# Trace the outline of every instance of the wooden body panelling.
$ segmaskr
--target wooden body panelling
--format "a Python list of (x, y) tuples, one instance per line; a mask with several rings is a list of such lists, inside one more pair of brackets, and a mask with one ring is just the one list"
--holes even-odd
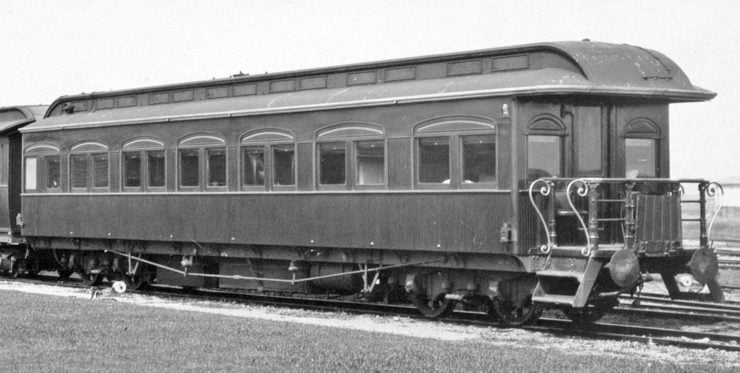
[[(107, 195), (27, 196), (24, 205), (26, 220), (25, 235), (37, 237), (66, 237), (108, 239), (126, 239), (134, 236), (140, 240), (234, 244), (411, 250), (468, 252), (473, 253), (501, 253), (505, 250), (499, 241), (499, 227), (512, 216), (506, 193), (471, 192), (457, 193), (425, 193), (373, 193), (259, 194)], [(43, 210), (45, 214), (32, 214)]]

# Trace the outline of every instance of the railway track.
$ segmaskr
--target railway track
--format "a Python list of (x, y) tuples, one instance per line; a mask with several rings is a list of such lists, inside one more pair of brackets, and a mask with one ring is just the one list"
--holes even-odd
[(678, 319), (711, 322), (717, 322), (721, 321), (732, 322), (740, 322), (740, 305), (736, 302), (718, 304), (694, 301), (682, 300), (673, 300), (666, 297), (658, 296), (642, 296), (638, 298), (621, 297), (619, 306), (609, 312), (617, 314), (639, 314), (643, 316), (656, 317), (670, 317)]
[[(586, 328), (576, 328), (571, 321), (555, 317), (542, 317), (535, 324), (524, 326), (523, 329), (560, 335), (611, 340), (623, 340), (696, 349), (712, 349), (740, 352), (740, 335), (697, 332), (674, 329), (598, 322), (590, 325)], [(424, 319), (413, 306), (395, 305), (321, 298), (302, 298), (274, 295), (243, 293), (237, 293), (206, 289), (189, 289), (155, 285), (144, 291), (133, 292), (172, 299), (187, 299), (255, 304), (320, 311), (338, 311), (357, 314), (367, 314), (391, 316), (401, 316), (419, 319)], [(653, 302), (674, 310), (616, 308), (615, 313), (631, 313), (640, 312), (659, 317), (680, 317), (682, 312), (697, 312), (702, 309), (717, 313), (716, 309), (692, 304), (697, 302), (678, 301), (681, 303), (671, 305), (666, 299), (641, 297), (641, 302)], [(503, 328), (500, 324), (481, 312), (456, 311), (448, 317), (436, 320), (445, 323), (470, 324), (495, 328)], [(38, 277), (17, 279), (0, 279), (0, 281), (14, 281), (79, 288), (89, 287), (72, 279), (62, 283), (51, 277)], [(727, 306), (723, 312), (730, 312), (730, 316), (712, 315), (704, 315), (702, 320), (716, 321), (724, 317), (730, 317), (729, 321), (740, 321), (738, 306)], [(101, 288), (92, 288), (93, 292)]]

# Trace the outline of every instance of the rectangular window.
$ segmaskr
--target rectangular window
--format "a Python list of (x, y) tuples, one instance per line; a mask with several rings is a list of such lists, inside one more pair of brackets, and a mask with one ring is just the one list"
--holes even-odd
[(45, 156), (47, 188), (60, 188), (60, 156)]
[(626, 177), (631, 178), (639, 177), (640, 178), (651, 178), (657, 176), (657, 141), (654, 139), (646, 139), (626, 138), (625, 143), (626, 171)]
[(158, 151), (150, 151), (146, 152), (147, 156), (148, 176), (148, 187), (165, 187), (165, 152), (161, 150)]
[(88, 176), (88, 154), (74, 154), (70, 156), (71, 170), (71, 188), (87, 188)]
[(384, 143), (381, 139), (376, 141), (362, 141), (356, 143), (356, 181), (357, 185), (381, 185), (385, 183), (385, 156)]
[(199, 149), (185, 149), (180, 151), (180, 186), (187, 187), (199, 186)]
[(37, 187), (37, 159), (29, 157), (25, 161), (25, 191), (35, 191)]
[(225, 149), (207, 149), (207, 164), (208, 182), (208, 186), (213, 187), (217, 187), (226, 186), (226, 153)]
[(602, 116), (600, 107), (578, 107), (576, 113), (576, 117), (578, 122), (574, 129), (575, 135), (577, 158), (577, 176), (602, 176)]
[(466, 136), (462, 137), (463, 173), (463, 183), (468, 184), (486, 182), (496, 182), (496, 160), (495, 135), (481, 135), (479, 136)]
[(141, 187), (141, 156), (139, 152), (125, 152), (124, 155), (124, 187)]
[(561, 137), (557, 136), (537, 135), (530, 135), (527, 139), (527, 155), (528, 169), (527, 176), (528, 180), (532, 181), (542, 177), (556, 177), (562, 175), (562, 156)]
[(421, 183), (441, 183), (450, 184), (450, 151), (449, 138), (445, 137), (436, 137), (434, 138), (422, 138), (418, 140), (418, 181)]
[(294, 170), (294, 146), (286, 144), (287, 145), (276, 145), (272, 147), (273, 153), (273, 185), (295, 185)]
[(264, 147), (258, 146), (260, 147), (247, 147), (242, 149), (243, 158), (242, 165), (243, 185), (248, 186), (263, 186), (265, 182), (264, 177), (264, 163), (265, 157)]
[(334, 142), (330, 143), (319, 143), (319, 176), (320, 184), (329, 185), (335, 185), (344, 184), (346, 179), (346, 169), (345, 165), (346, 143), (342, 142)]
[(93, 166), (93, 188), (107, 188), (109, 185), (109, 157), (107, 153), (92, 154)]

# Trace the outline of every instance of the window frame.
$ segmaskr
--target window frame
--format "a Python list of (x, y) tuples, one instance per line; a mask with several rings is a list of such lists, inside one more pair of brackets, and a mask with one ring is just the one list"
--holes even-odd
[(559, 168), (560, 170), (559, 175), (551, 175), (545, 177), (568, 177), (569, 171), (566, 149), (568, 145), (566, 143), (569, 135), (565, 124), (562, 119), (550, 114), (541, 114), (532, 118), (527, 126), (524, 138), (524, 153), (525, 157), (523, 165), (524, 170), (523, 177), (527, 185), (543, 176), (538, 176), (532, 180), (530, 177), (530, 136), (549, 136), (559, 138), (559, 154), (560, 160)]
[[(110, 191), (111, 185), (111, 157), (110, 152), (93, 152), (89, 154), (90, 166), (90, 190), (94, 192), (106, 192)], [(95, 169), (95, 156), (106, 155), (106, 186), (96, 186), (95, 183), (96, 178)]]
[[(121, 162), (121, 189), (124, 191), (145, 191), (144, 184), (142, 181), (142, 175), (144, 166), (142, 160), (142, 150), (137, 149), (135, 150), (122, 150), (120, 158)], [(138, 174), (139, 186), (131, 186), (127, 185), (127, 153), (134, 154), (138, 156)]]
[(653, 145), (654, 159), (653, 170), (655, 174), (654, 176), (643, 176), (637, 175), (633, 178), (660, 178), (661, 174), (660, 159), (661, 161), (660, 152), (660, 139), (655, 138), (651, 137), (635, 137), (631, 136), (624, 138), (624, 158), (625, 178), (631, 178), (628, 174), (629, 170), (627, 162), (628, 160), (628, 149), (627, 144), (628, 140), (646, 140), (651, 141)]
[[(425, 121), (418, 124), (414, 127), (412, 139), (412, 152), (413, 189), (430, 190), (498, 189), (500, 178), (500, 153), (498, 125), (495, 121), (489, 118), (474, 116), (446, 116)], [(483, 136), (486, 135), (493, 136), (494, 152), (494, 163), (495, 181), (464, 184), (464, 169), (463, 138), (470, 136)], [(420, 143), (424, 138), (447, 138), (449, 146), (448, 164), (449, 174), (449, 183), (441, 182), (420, 182), (420, 168), (421, 164), (420, 153)]]
[(643, 177), (646, 178), (659, 178), (663, 177), (663, 169), (662, 165), (663, 157), (663, 136), (659, 126), (650, 119), (641, 117), (633, 119), (626, 124), (624, 130), (621, 143), (622, 149), (624, 176), (627, 177), (628, 168), (627, 167), (627, 139), (646, 140), (653, 140), (655, 145), (655, 162), (654, 166), (655, 173), (655, 177)]
[[(350, 189), (351, 184), (349, 180), (351, 178), (349, 169), (348, 159), (351, 159), (349, 153), (350, 153), (349, 149), (352, 145), (350, 141), (335, 139), (329, 139), (331, 140), (317, 141), (315, 144), (315, 166), (316, 185), (318, 189), (325, 190), (343, 190)], [(322, 178), (321, 149), (322, 146), (327, 144), (342, 144), (344, 151), (344, 183), (328, 184), (321, 183)]]
[[(269, 128), (247, 132), (241, 136), (239, 144), (238, 168), (239, 190), (250, 192), (283, 191), (293, 191), (297, 190), (297, 145), (293, 134), (281, 129)], [(247, 148), (261, 149), (263, 154), (263, 185), (248, 185), (244, 183), (245, 178), (244, 161), (244, 153)], [(276, 172), (275, 167), (275, 149), (280, 147), (289, 148), (292, 152), (292, 163), (291, 168), (293, 184), (277, 184), (275, 181)]]
[[(176, 150), (176, 187), (178, 191), (189, 192), (208, 192), (227, 191), (230, 179), (229, 170), (229, 151), (224, 137), (213, 133), (195, 133), (180, 139)], [(225, 155), (224, 164), (225, 184), (222, 186), (214, 186), (208, 185), (209, 167), (208, 151), (213, 149), (222, 149)], [(183, 173), (182, 168), (182, 150), (197, 150), (198, 158), (198, 186), (182, 186), (182, 180)]]
[[(203, 161), (203, 148), (182, 148), (178, 147), (176, 154), (176, 160), (177, 166), (176, 170), (177, 174), (176, 181), (178, 191), (202, 191), (204, 186), (203, 169), (202, 163)], [(191, 152), (197, 155), (197, 169), (195, 173), (197, 177), (197, 183), (194, 185), (183, 185), (183, 177), (185, 176), (185, 172), (183, 172), (183, 163), (182, 159), (184, 152)]]
[[(366, 122), (342, 122), (320, 128), (315, 134), (313, 149), (314, 160), (313, 167), (314, 187), (318, 190), (337, 191), (348, 190), (386, 190), (388, 183), (388, 144), (384, 128), (378, 124)], [(381, 142), (383, 147), (383, 184), (359, 184), (358, 152), (357, 145), (364, 142)], [(328, 143), (343, 143), (345, 154), (344, 160), (345, 176), (344, 184), (321, 184), (321, 146)]]
[[(23, 192), (38, 192), (39, 182), (39, 169), (38, 165), (39, 161), (39, 156), (23, 156), (23, 168), (24, 172), (23, 183)], [(29, 160), (33, 160), (33, 188), (29, 188), (28, 180), (27, 176), (28, 162)]]
[[(69, 191), (72, 193), (90, 193), (94, 192), (99, 193), (109, 191), (111, 186), (111, 158), (108, 146), (96, 141), (85, 141), (72, 146), (67, 157), (68, 165), (68, 179)], [(95, 178), (95, 167), (94, 156), (103, 155), (107, 156), (106, 181), (107, 186), (101, 187), (94, 186)], [(85, 170), (85, 187), (75, 187), (73, 180), (75, 173), (73, 159), (76, 157), (84, 158), (86, 163)]]
[[(239, 150), (240, 157), (239, 158), (240, 190), (253, 191), (263, 191), (267, 190), (270, 183), (270, 178), (271, 172), (268, 161), (270, 149), (266, 145), (262, 144), (259, 145), (255, 144), (249, 144), (245, 145), (240, 145)], [(245, 162), (245, 153), (251, 149), (259, 150), (262, 155), (262, 183), (248, 184), (246, 183)]]
[[(63, 171), (62, 169), (60, 148), (55, 145), (44, 143), (40, 143), (25, 147), (23, 154), (23, 168), (22, 172), (23, 176), (23, 193), (60, 193), (62, 190), (64, 179), (62, 176)], [(59, 161), (59, 186), (51, 188), (48, 187), (48, 171), (47, 158), (56, 156)], [(29, 159), (35, 159), (35, 189), (28, 189), (27, 167)]]
[[(482, 187), (488, 189), (497, 189), (499, 184), (499, 147), (497, 134), (485, 133), (466, 133), (457, 135), (457, 140), (459, 148), (459, 168), (460, 188), (465, 189), (478, 189)], [(493, 180), (489, 181), (481, 181), (469, 183), (465, 183), (465, 158), (464, 149), (465, 147), (464, 138), (469, 137), (482, 137), (485, 136), (491, 136), (493, 140), (494, 151)]]
[[(566, 177), (567, 170), (565, 156), (565, 142), (566, 134), (548, 133), (528, 133), (525, 138), (525, 148), (526, 160), (524, 165), (525, 169), (525, 180), (530, 183), (542, 177)], [(529, 173), (530, 167), (530, 144), (529, 139), (534, 136), (545, 137), (553, 137), (559, 139), (559, 159), (560, 157), (559, 167), (560, 171), (558, 175), (538, 176), (531, 180)]]
[[(385, 189), (388, 184), (388, 142), (386, 138), (369, 138), (365, 139), (355, 140), (351, 142), (351, 149), (352, 153), (351, 158), (352, 164), (350, 167), (352, 170), (352, 188), (360, 190), (370, 190)], [(359, 143), (370, 143), (373, 142), (378, 142), (382, 144), (383, 148), (383, 182), (378, 184), (360, 184), (359, 181), (360, 171), (359, 173), (358, 155), (359, 153), (357, 149)]]
[[(70, 192), (88, 192), (90, 185), (90, 158), (88, 153), (70, 153), (68, 156), (69, 174), (68, 172), (69, 180), (69, 188)], [(75, 159), (84, 160), (84, 186), (81, 187), (75, 186), (75, 181), (82, 181), (75, 178), (76, 167), (75, 166)]]
[[(276, 191), (290, 191), (297, 190), (297, 147), (295, 143), (276, 143), (267, 145), (269, 152), (270, 176), (269, 180), (270, 186), (269, 190)], [(277, 184), (275, 180), (277, 173), (275, 167), (275, 158), (274, 153), (276, 148), (283, 147), (290, 148), (292, 151), (292, 164), (291, 168), (293, 184)]]
[[(167, 170), (168, 160), (167, 153), (166, 149), (162, 148), (160, 149), (154, 149), (142, 150), (144, 157), (142, 157), (142, 162), (145, 166), (145, 169), (142, 171), (145, 175), (145, 181), (143, 184), (144, 188), (148, 191), (162, 191), (166, 190), (167, 186)], [(149, 161), (151, 153), (155, 153), (156, 152), (162, 152), (162, 158), (164, 162), (163, 167), (163, 185), (152, 185), (151, 180), (151, 165)]]
[[(228, 148), (224, 145), (223, 147), (211, 146), (202, 148), (204, 167), (204, 177), (203, 182), (205, 185), (206, 190), (226, 190), (228, 187), (229, 175), (228, 164)], [(222, 151), (223, 155), (223, 185), (211, 185), (211, 172), (212, 168), (211, 163), (211, 151)]]
[[(425, 136), (415, 136), (414, 141), (414, 180), (415, 188), (422, 189), (453, 189), (460, 184), (460, 178), (455, 170), (454, 163), (456, 163), (453, 158), (457, 159), (456, 148), (454, 134), (444, 133), (434, 133), (436, 134)], [(423, 140), (431, 138), (442, 138), (447, 140), (448, 152), (448, 157), (447, 167), (449, 182), (421, 182), (421, 148), (420, 144)]]
[[(62, 162), (62, 158), (61, 154), (55, 154), (51, 155), (43, 155), (43, 169), (45, 190), (48, 191), (61, 192), (62, 190), (63, 177)], [(49, 158), (56, 158), (58, 162), (58, 186), (54, 187), (49, 186), (49, 169)]]
[[(166, 191), (168, 183), (167, 176), (168, 163), (167, 150), (164, 143), (157, 139), (149, 137), (143, 138), (136, 138), (129, 140), (123, 144), (120, 153), (120, 187), (123, 192), (162, 192)], [(150, 152), (162, 152), (164, 156), (164, 186), (151, 186), (149, 178), (149, 166), (148, 157)], [(125, 159), (125, 153), (137, 153), (139, 161), (139, 186), (126, 186)]]

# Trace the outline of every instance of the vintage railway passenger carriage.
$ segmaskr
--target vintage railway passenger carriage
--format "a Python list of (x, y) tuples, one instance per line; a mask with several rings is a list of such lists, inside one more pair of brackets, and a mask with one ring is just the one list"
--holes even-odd
[(21, 167), (22, 141), (19, 129), (44, 116), (47, 106), (38, 105), (34, 106), (0, 107), (0, 272), (17, 274), (29, 271), (33, 272), (37, 265), (34, 258), (29, 259), (30, 252), (21, 234), (21, 229), (16, 221), (16, 217), (21, 211)]
[[(51, 105), (44, 119), (23, 128), (23, 236), (65, 276), (76, 270), (92, 283), (104, 276), (125, 280), (128, 287), (148, 280), (179, 285), (301, 293), (360, 294), (368, 298), (399, 302), (409, 296), (427, 316), (443, 315), (460, 302), (469, 307), (492, 307), (505, 323), (519, 324), (536, 317), (541, 306), (564, 307), (575, 320), (591, 319), (610, 306), (618, 293), (633, 291), (646, 271), (663, 274), (673, 296), (680, 296), (673, 275), (690, 271), (703, 283), (713, 284), (717, 262), (707, 239), (706, 198), (716, 191), (706, 180), (669, 180), (669, 103), (708, 100), (716, 94), (693, 86), (678, 66), (662, 54), (638, 47), (585, 41), (541, 44), (254, 76), (240, 75), (218, 80), (62, 97)], [(690, 219), (682, 211), (687, 191), (697, 191), (701, 215)], [(697, 227), (689, 238), (683, 224)]]

